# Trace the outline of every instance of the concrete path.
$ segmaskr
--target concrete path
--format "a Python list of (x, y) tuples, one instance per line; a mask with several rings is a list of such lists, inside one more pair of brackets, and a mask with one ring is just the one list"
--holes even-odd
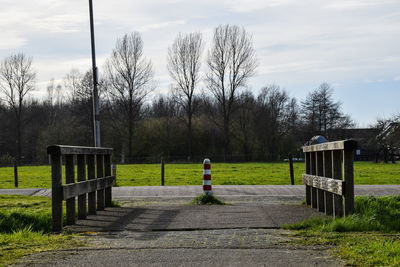
[[(87, 243), (87, 247), (40, 253), (24, 258), (19, 264), (25, 266), (89, 266), (241, 266), (344, 266), (343, 262), (333, 256), (323, 247), (304, 247), (293, 245), (294, 238), (289, 231), (278, 229), (283, 223), (293, 223), (312, 216), (324, 216), (314, 210), (298, 204), (304, 197), (304, 186), (266, 186), (213, 186), (213, 194), (232, 205), (218, 206), (191, 206), (186, 204), (202, 192), (201, 186), (189, 186), (117, 187), (113, 188), (113, 198), (119, 200), (123, 206), (119, 208), (108, 208), (104, 211), (98, 211), (96, 215), (89, 216), (87, 220), (78, 221), (76, 225), (67, 227), (70, 231), (83, 233), (81, 238)], [(376, 186), (355, 186), (355, 195), (400, 195), (400, 185), (380, 185)], [(19, 194), (50, 197), (50, 189), (32, 189), (6, 190), (2, 189), (0, 194)]]
[[(305, 196), (305, 190), (303, 185), (297, 185), (293, 186), (287, 185), (213, 185), (213, 191), (216, 196), (221, 197), (235, 198), (240, 197), (296, 197), (296, 198)], [(202, 193), (202, 186), (139, 186), (135, 187), (113, 187), (113, 197), (118, 200), (130, 200), (133, 198), (151, 198), (158, 197), (177, 198), (192, 198)], [(394, 195), (400, 195), (400, 185), (355, 185), (355, 195), (371, 195), (375, 196)], [(51, 189), (39, 189), (0, 189), (0, 194), (17, 194), (31, 196), (51, 196)]]

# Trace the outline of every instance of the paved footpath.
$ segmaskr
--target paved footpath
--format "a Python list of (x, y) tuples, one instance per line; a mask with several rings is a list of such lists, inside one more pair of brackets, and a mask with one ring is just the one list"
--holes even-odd
[[(213, 191), (216, 196), (223, 198), (230, 198), (235, 199), (249, 197), (258, 197), (275, 199), (284, 198), (305, 198), (305, 190), (303, 185), (296, 185), (292, 186), (288, 185), (213, 185)], [(136, 187), (113, 187), (113, 198), (117, 200), (148, 199), (149, 201), (153, 198), (167, 198), (171, 199), (176, 198), (192, 198), (202, 193), (202, 186), (138, 186)], [(375, 196), (394, 195), (400, 195), (400, 185), (355, 185), (355, 195), (371, 195)], [(30, 188), (32, 189), (0, 189), (0, 194), (17, 194), (31, 196), (51, 196), (51, 189)]]
[[(98, 211), (96, 215), (88, 216), (87, 220), (79, 220), (76, 225), (66, 227), (69, 231), (81, 233), (81, 239), (87, 243), (86, 247), (40, 253), (24, 258), (18, 265), (49, 266), (85, 266), (89, 265), (102, 266), (244, 266), (343, 266), (343, 262), (334, 257), (323, 247), (304, 247), (292, 244), (297, 237), (292, 237), (291, 232), (278, 228), (285, 223), (293, 223), (312, 216), (324, 216), (314, 210), (298, 204), (304, 197), (304, 186), (213, 186), (214, 194), (231, 205), (221, 206), (195, 206), (186, 204), (201, 192), (201, 186), (156, 186), (152, 187), (113, 187), (113, 197), (122, 203), (122, 207), (108, 208), (104, 211)], [(382, 186), (356, 186), (355, 191), (356, 195), (373, 195), (378, 196), (400, 194), (400, 186), (386, 185)], [(50, 196), (50, 189), (23, 189), (19, 190), (0, 190), (0, 194), (9, 193)]]

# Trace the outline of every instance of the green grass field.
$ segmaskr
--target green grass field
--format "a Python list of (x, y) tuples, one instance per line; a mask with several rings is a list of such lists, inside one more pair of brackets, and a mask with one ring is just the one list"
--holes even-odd
[(5, 266), (13, 263), (20, 258), (27, 255), (39, 252), (67, 248), (74, 246), (82, 246), (82, 242), (77, 240), (74, 235), (66, 234), (50, 234), (51, 224), (51, 199), (44, 197), (33, 197), (10, 195), (0, 195), (0, 266)]
[[(290, 184), (289, 171), (288, 163), (214, 163), (212, 166), (212, 181), (213, 185), (267, 185)], [(354, 168), (355, 180), (355, 184), (400, 184), (400, 166), (397, 164), (391, 164), (363, 162), (356, 162)], [(133, 165), (117, 165), (117, 182), (118, 186), (149, 186), (160, 185), (160, 164), (137, 164)], [(165, 185), (202, 185), (202, 164), (165, 164)], [(51, 174), (51, 166), (24, 166), (19, 168), (19, 188), (50, 188)], [(14, 188), (14, 175), (12, 167), (4, 167), (0, 169), (0, 188)], [(301, 177), (305, 167), (304, 163), (294, 163), (295, 180), (295, 184), (302, 184)]]

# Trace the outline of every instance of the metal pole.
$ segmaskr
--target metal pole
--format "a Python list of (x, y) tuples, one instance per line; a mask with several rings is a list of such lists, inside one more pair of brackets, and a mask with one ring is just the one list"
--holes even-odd
[(92, 0), (89, 0), (90, 25), (91, 37), (91, 49), (92, 55), (93, 89), (93, 120), (94, 146), (96, 147), (100, 147), (100, 131), (99, 110), (98, 86), (98, 74), (96, 65), (95, 46), (94, 30), (93, 15), (93, 9)]

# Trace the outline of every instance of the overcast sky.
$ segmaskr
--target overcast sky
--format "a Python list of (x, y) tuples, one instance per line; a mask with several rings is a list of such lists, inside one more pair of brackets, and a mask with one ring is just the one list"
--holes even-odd
[[(148, 0), (144, 1), (124, 0), (94, 0), (96, 47), (98, 66), (101, 67), (113, 49), (117, 38), (134, 31), (140, 32), (143, 38), (145, 55), (153, 62), (158, 93), (167, 92), (170, 82), (166, 67), (167, 49), (178, 33), (203, 32), (207, 50), (214, 28), (222, 23), (242, 26), (252, 35), (259, 62), (256, 76), (249, 81), (248, 87), (256, 93), (261, 87), (273, 83), (285, 88), (291, 96), (302, 99), (322, 82), (329, 82), (334, 88), (334, 98), (343, 103), (343, 110), (354, 118), (360, 127), (366, 126), (378, 117), (388, 117), (400, 111), (400, 0), (394, 0), (249, 0)], [(88, 0), (0, 0), (0, 59), (20, 50), (33, 57), (34, 67), (38, 73), (36, 96), (44, 95), (46, 85), (51, 78), (61, 80), (73, 67), (85, 71), (91, 67)]]

